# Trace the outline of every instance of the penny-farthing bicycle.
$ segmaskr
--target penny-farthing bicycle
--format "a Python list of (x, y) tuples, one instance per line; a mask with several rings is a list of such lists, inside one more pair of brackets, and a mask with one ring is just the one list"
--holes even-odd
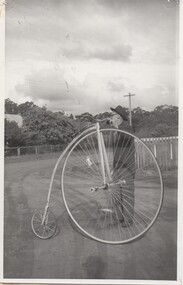
[[(121, 244), (133, 241), (146, 233), (153, 224), (158, 216), (162, 205), (163, 197), (163, 182), (161, 172), (155, 157), (145, 143), (134, 135), (127, 132), (113, 128), (101, 129), (99, 123), (88, 128), (75, 138), (66, 148), (59, 158), (55, 166), (51, 177), (46, 204), (44, 210), (35, 212), (31, 220), (32, 230), (39, 238), (46, 239), (54, 235), (56, 228), (56, 220), (49, 208), (50, 199), (53, 186), (53, 182), (58, 166), (63, 162), (62, 172), (60, 176), (62, 197), (67, 211), (71, 219), (80, 231), (86, 236), (100, 242), (112, 244)], [(117, 168), (114, 164), (114, 158), (117, 156), (121, 164)]]

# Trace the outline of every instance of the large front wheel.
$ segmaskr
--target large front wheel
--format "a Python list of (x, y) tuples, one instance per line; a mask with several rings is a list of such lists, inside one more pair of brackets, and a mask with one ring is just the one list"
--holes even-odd
[(110, 180), (107, 174), (107, 168), (105, 165), (106, 183), (104, 186), (96, 131), (93, 131), (81, 137), (70, 150), (64, 164), (62, 174), (62, 192), (65, 205), (68, 212), (71, 218), (78, 228), (87, 236), (101, 242), (115, 244), (120, 244), (132, 241), (141, 236), (153, 225), (160, 211), (163, 199), (163, 183), (160, 169), (155, 158), (147, 146), (139, 139), (135, 136), (127, 132), (114, 129), (102, 129), (100, 131), (103, 137), (108, 166), (110, 173)]

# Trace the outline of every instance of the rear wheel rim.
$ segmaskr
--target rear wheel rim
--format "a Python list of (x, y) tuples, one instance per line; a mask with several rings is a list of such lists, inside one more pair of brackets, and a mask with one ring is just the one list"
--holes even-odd
[(36, 211), (33, 216), (31, 222), (32, 229), (36, 236), (42, 239), (47, 239), (53, 236), (56, 230), (56, 220), (54, 215), (52, 212), (48, 211), (46, 215), (44, 223), (42, 225), (43, 215), (44, 211)]

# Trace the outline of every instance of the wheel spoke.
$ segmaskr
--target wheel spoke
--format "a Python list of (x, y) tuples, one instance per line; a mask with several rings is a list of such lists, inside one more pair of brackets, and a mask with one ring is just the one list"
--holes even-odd
[[(107, 185), (105, 188), (103, 183), (97, 137), (96, 131), (92, 131), (80, 138), (70, 150), (65, 160), (62, 173), (62, 192), (65, 206), (72, 220), (81, 231), (89, 237), (101, 242), (115, 244), (125, 243), (134, 240), (147, 231), (152, 225), (156, 219), (161, 208), (163, 197), (163, 185), (161, 173), (155, 157), (143, 142), (133, 135), (124, 131), (113, 129), (101, 130), (103, 136), (105, 151), (108, 163), (108, 167), (105, 164), (105, 172), (108, 169), (112, 177), (112, 183), (107, 180)], [(87, 164), (87, 158), (89, 158), (89, 164)], [(96, 189), (92, 193), (90, 189)]]
[[(42, 224), (42, 222), (43, 212), (36, 212), (33, 216), (31, 221), (32, 229), (36, 236), (40, 237), (38, 238), (46, 239), (52, 237), (56, 230), (56, 221), (54, 215), (49, 211), (46, 216), (45, 223)], [(38, 218), (36, 217), (40, 217), (40, 219)]]

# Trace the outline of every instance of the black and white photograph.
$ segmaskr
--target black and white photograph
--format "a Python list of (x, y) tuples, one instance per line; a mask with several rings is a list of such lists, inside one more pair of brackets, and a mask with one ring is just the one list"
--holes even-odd
[(180, 189), (179, 185), (180, 163), (180, 100), (179, 83), (180, 38), (180, 13), (181, 1), (174, 0), (7, 0), (0, 3), (0, 21), (4, 14), (5, 34), (5, 92), (3, 101), (4, 125), (3, 138), (4, 173), (3, 198), (3, 271), (2, 281), (6, 283), (44, 283), (111, 284), (130, 284), (154, 282), (153, 284), (182, 284), (180, 268), (181, 263), (180, 228)]

